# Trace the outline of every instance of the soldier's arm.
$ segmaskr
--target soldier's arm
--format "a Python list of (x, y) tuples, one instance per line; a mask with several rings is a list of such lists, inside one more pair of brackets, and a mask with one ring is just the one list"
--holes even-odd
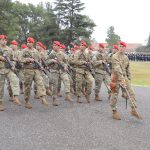
[(93, 57), (93, 64), (95, 67), (101, 64), (102, 64), (103, 60), (102, 59), (101, 60), (97, 54), (94, 59)]
[(128, 64), (126, 69), (126, 73), (129, 80), (131, 80), (131, 76), (130, 65), (130, 64), (128, 59)]
[(77, 54), (79, 53), (75, 54), (74, 59), (72, 61), (73, 64), (80, 66), (80, 65), (84, 65), (85, 63), (85, 61), (84, 60), (80, 60), (79, 58), (79, 54)]
[(32, 58), (26, 57), (25, 53), (27, 52), (23, 51), (22, 52), (22, 53), (20, 57), (20, 61), (18, 62), (26, 64), (27, 63), (31, 62), (30, 59)]

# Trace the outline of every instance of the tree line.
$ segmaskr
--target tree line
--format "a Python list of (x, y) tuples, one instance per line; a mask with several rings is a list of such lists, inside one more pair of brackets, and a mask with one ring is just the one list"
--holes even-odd
[(5, 34), (7, 35), (9, 40), (17, 40), (21, 43), (19, 44), (25, 43), (28, 36), (32, 36), (37, 41), (41, 40), (44, 44), (49, 45), (49, 42), (55, 40), (59, 40), (63, 43), (69, 46), (71, 42), (78, 42), (81, 38), (86, 39), (90, 42), (91, 36), (94, 30), (95, 24), (93, 20), (87, 16), (82, 14), (82, 12), (85, 8), (83, 3), (79, 0), (55, 0), (53, 4), (53, 5), (49, 2), (45, 3), (41, 2), (37, 5), (36, 6), (30, 3), (29, 4), (25, 4), (18, 1), (13, 2), (12, 0), (0, 0), (0, 23), (1, 21), (0, 30), (0, 34)]

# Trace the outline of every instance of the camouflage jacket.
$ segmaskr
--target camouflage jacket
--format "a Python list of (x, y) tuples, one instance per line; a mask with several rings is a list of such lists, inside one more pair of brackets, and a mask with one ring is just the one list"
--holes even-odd
[(130, 66), (128, 57), (124, 54), (119, 52), (115, 53), (112, 57), (112, 71), (116, 73), (118, 75), (118, 79), (119, 81), (122, 80), (126, 79), (127, 77), (130, 81), (131, 79)]
[(95, 68), (95, 72), (97, 73), (104, 74), (106, 73), (103, 63), (104, 60), (107, 64), (108, 63), (108, 59), (107, 54), (98, 52), (93, 58), (93, 63)]
[[(4, 48), (0, 47), (0, 55), (3, 56), (5, 55), (6, 56), (10, 59), (11, 63), (13, 60), (13, 53), (12, 49), (7, 46), (6, 47), (2, 47)], [(5, 73), (9, 72), (10, 70), (9, 65), (6, 61), (4, 62), (5, 61), (0, 61), (0, 73), (4, 74)]]
[(27, 48), (22, 51), (22, 56), (20, 62), (24, 64), (24, 68), (27, 69), (39, 69), (37, 65), (35, 64), (37, 63), (32, 62), (30, 62), (29, 63), (28, 58), (31, 58), (36, 59), (34, 60), (40, 63), (41, 63), (41, 58), (40, 54), (37, 50), (33, 48), (32, 50)]
[[(45, 61), (47, 65), (48, 66), (49, 66), (51, 72), (53, 72), (62, 73), (63, 72), (63, 68), (67, 66), (67, 63), (64, 53), (60, 51), (58, 52), (57, 52), (53, 50), (51, 52), (47, 57), (46, 61)], [(54, 59), (58, 61), (58, 63), (55, 63), (51, 60)]]
[(85, 50), (83, 51), (79, 51), (75, 53), (74, 58), (75, 59), (71, 60), (71, 63), (74, 64), (75, 68), (76, 68), (76, 72), (83, 73), (85, 72), (83, 71), (89, 71), (86, 65), (85, 64), (85, 60), (87, 62), (91, 62), (90, 56), (89, 53), (88, 54)]

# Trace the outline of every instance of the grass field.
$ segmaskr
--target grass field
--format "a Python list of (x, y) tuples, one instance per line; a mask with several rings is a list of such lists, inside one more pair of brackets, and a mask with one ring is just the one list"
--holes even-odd
[(131, 68), (132, 80), (132, 84), (144, 86), (149, 86), (150, 88), (150, 62), (131, 62)]

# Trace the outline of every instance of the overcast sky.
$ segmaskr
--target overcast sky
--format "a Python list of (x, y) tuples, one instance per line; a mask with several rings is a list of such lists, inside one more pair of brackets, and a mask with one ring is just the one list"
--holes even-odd
[[(130, 43), (139, 43), (146, 44), (148, 37), (150, 33), (150, 20), (149, 22), (150, 15), (149, 11), (150, 1), (148, 0), (81, 0), (81, 2), (84, 2), (86, 7), (83, 13), (89, 16), (94, 22), (98, 26), (94, 28), (95, 30), (92, 36), (94, 38), (99, 42), (105, 42), (105, 39), (107, 35), (106, 33), (109, 26), (114, 26), (115, 28), (115, 32), (120, 36), (123, 41)], [(46, 2), (47, 1), (51, 2), (54, 0), (19, 0), (20, 2), (25, 3), (32, 3), (36, 5), (37, 4), (42, 1), (42, 2)]]

